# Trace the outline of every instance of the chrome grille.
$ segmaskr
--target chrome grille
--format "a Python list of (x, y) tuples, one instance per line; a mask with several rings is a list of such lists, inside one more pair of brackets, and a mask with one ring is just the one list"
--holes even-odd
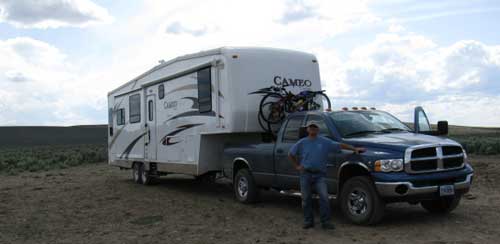
[(465, 162), (462, 147), (457, 145), (418, 145), (420, 146), (411, 147), (406, 150), (405, 157), (405, 170), (410, 173), (421, 173), (443, 171), (457, 169), (463, 167)]

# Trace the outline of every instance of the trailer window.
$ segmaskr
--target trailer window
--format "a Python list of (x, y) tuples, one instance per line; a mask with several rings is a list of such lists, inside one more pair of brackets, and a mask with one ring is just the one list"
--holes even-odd
[(136, 94), (129, 97), (129, 110), (130, 108), (129, 115), (129, 119), (130, 123), (136, 123), (140, 122), (141, 118), (140, 99), (140, 94)]
[(125, 123), (125, 109), (121, 108), (122, 109), (118, 109), (117, 112), (116, 121), (117, 119), (117, 125), (124, 125)]
[(298, 116), (290, 118), (286, 126), (283, 136), (283, 142), (294, 142), (298, 140), (299, 138), (299, 129), (301, 126), (304, 116)]
[(160, 86), (159, 84), (158, 91), (158, 96), (160, 100), (164, 98), (165, 94), (164, 86), (162, 83)]
[(153, 102), (154, 101), (150, 100), (148, 102), (148, 119), (149, 121), (153, 121)]
[(212, 107), (211, 76), (211, 69), (210, 67), (198, 71), (197, 73), (198, 87), (198, 96), (199, 112), (202, 113), (206, 112), (210, 112), (212, 111)]

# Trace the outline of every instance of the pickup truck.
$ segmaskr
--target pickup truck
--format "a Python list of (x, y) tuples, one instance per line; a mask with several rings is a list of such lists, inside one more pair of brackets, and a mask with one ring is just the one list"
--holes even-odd
[(224, 151), (223, 174), (232, 181), (236, 199), (244, 203), (257, 202), (260, 189), (275, 189), (281, 192), (296, 192), (299, 188), (299, 174), (288, 159), (288, 152), (292, 145), (305, 135), (305, 124), (313, 120), (320, 128), (320, 134), (335, 141), (367, 149), (362, 154), (354, 154), (350, 151), (330, 153), (327, 172), (327, 185), (332, 198), (338, 200), (342, 212), (348, 220), (356, 224), (375, 224), (383, 219), (385, 204), (395, 202), (407, 202), (420, 205), (431, 213), (449, 213), (457, 207), (463, 194), (467, 192), (471, 185), (474, 171), (468, 162), (466, 152), (460, 144), (444, 136), (448, 134), (448, 122), (439, 121), (437, 130), (433, 130), (422, 107), (416, 107), (414, 114), (414, 124), (412, 128), (387, 112), (367, 108), (325, 112), (299, 112), (290, 114), (282, 124), (275, 139), (267, 142), (227, 145)]

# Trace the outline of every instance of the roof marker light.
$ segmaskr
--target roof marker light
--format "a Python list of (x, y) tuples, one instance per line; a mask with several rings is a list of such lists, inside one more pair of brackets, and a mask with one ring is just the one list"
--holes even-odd
[(348, 111), (348, 108), (347, 107), (343, 107), (342, 110), (344, 111)]
[(358, 110), (358, 107), (352, 107), (352, 110)]
[(361, 110), (367, 110), (367, 108), (365, 107), (361, 107)]
[(369, 108), (372, 110), (376, 110), (376, 108), (374, 107)]

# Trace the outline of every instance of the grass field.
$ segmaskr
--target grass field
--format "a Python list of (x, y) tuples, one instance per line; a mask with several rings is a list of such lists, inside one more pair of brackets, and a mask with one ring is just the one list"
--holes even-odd
[(82, 144), (80, 145), (59, 145), (41, 146), (19, 147), (12, 147), (0, 148), (0, 173), (4, 172), (8, 174), (16, 174), (20, 172), (27, 171), (33, 172), (38, 171), (54, 169), (60, 169), (83, 164), (102, 162), (107, 161), (107, 146), (104, 144)]
[(53, 169), (59, 169), (84, 164), (107, 161), (107, 125), (90, 125), (88, 126), (54, 127), (31, 126), (11, 127), (0, 127), (0, 173), (13, 174), (26, 171), (32, 172)]
[[(107, 129), (106, 125), (91, 125), (87, 126), (55, 127), (0, 127), (0, 173), (15, 174), (25, 171), (42, 171), (52, 169), (64, 168), (83, 164), (101, 162), (107, 161)], [(495, 155), (500, 154), (500, 128), (489, 128), (454, 126), (450, 126), (450, 133), (449, 137), (458, 141), (464, 146), (469, 154), (484, 155)]]
[(469, 154), (484, 155), (491, 155), (500, 154), (500, 128), (469, 127), (461, 126), (449, 126), (449, 137), (461, 143)]

